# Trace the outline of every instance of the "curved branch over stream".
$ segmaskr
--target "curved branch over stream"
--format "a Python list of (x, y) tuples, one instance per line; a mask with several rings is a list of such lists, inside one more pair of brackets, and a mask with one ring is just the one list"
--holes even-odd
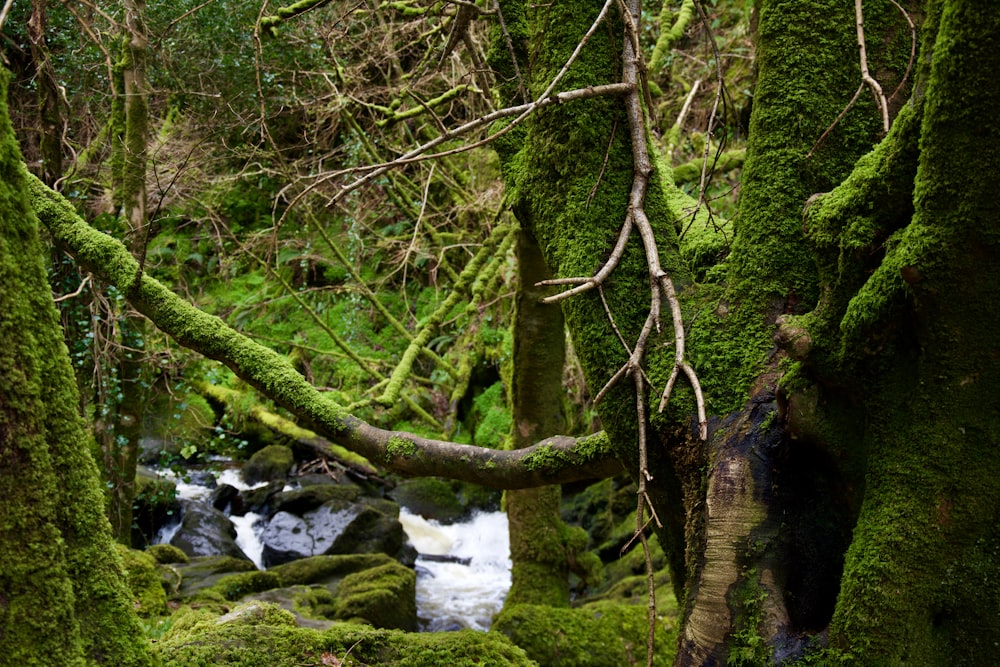
[(607, 437), (604, 433), (578, 438), (559, 436), (548, 438), (526, 449), (498, 450), (418, 437), (408, 433), (379, 429), (352, 415), (317, 390), (280, 354), (242, 335), (217, 317), (204, 313), (141, 271), (140, 267), (122, 243), (88, 225), (62, 196), (50, 189), (24, 169), (29, 184), (32, 207), (57, 244), (75, 258), (81, 267), (120, 289), (132, 306), (179, 344), (226, 365), (243, 380), (308, 425), (320, 435), (392, 471), (411, 476), (440, 476), (506, 489), (525, 488), (612, 476), (624, 470), (613, 454)]

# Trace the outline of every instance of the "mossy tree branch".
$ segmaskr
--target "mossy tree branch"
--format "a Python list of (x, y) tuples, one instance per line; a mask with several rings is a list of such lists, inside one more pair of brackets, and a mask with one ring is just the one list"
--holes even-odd
[(307, 382), (284, 357), (240, 334), (218, 318), (202, 312), (147, 275), (138, 273), (138, 264), (121, 243), (87, 225), (66, 200), (26, 172), (33, 208), (58, 245), (74, 256), (79, 265), (127, 294), (131, 305), (176, 342), (226, 365), (238, 376), (327, 439), (401, 474), (442, 476), (502, 488), (522, 488), (616, 475), (622, 469), (603, 434), (581, 438), (557, 436), (520, 450), (496, 450), (418, 437), (412, 434), (378, 429), (351, 415)]

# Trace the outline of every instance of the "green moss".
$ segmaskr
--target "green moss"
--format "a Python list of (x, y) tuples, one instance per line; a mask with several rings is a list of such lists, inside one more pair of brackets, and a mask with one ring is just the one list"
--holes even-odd
[[(577, 609), (556, 609), (540, 605), (518, 605), (505, 609), (494, 622), (494, 629), (503, 633), (524, 650), (530, 658), (547, 667), (577, 667), (638, 664), (645, 660), (648, 619), (646, 607), (600, 602)], [(677, 620), (670, 616), (658, 616), (653, 665), (664, 666), (673, 664), (678, 628)]]
[(256, 571), (233, 574), (223, 577), (212, 587), (226, 599), (232, 601), (238, 600), (246, 595), (275, 588), (281, 585), (281, 578), (276, 574), (270, 571)]
[(480, 665), (530, 667), (536, 664), (501, 634), (495, 633), (460, 632), (409, 634), (396, 630), (382, 630), (351, 624), (338, 624), (325, 631), (293, 627), (294, 621), (289, 613), (274, 606), (257, 602), (235, 609), (232, 613), (220, 618), (195, 611), (186, 611), (156, 646), (163, 667), (179, 667), (227, 665), (231, 667), (291, 667), (337, 661), (346, 666), (423, 667), (474, 667)]
[(167, 598), (163, 588), (157, 560), (151, 554), (130, 549), (117, 543), (116, 547), (122, 559), (126, 574), (126, 582), (132, 593), (137, 614), (143, 617), (160, 616), (167, 612)]
[(348, 574), (397, 562), (385, 554), (376, 554), (363, 554), (316, 556), (297, 560), (270, 568), (268, 571), (278, 575), (285, 586), (304, 584), (322, 583), (332, 578), (340, 579)]
[(386, 447), (386, 463), (389, 464), (395, 459), (401, 457), (411, 457), (417, 454), (418, 450), (415, 444), (410, 440), (398, 435), (392, 435), (389, 440)]
[(347, 575), (337, 588), (334, 617), (343, 620), (359, 620), (377, 627), (416, 631), (415, 571), (393, 562)]
[(181, 549), (169, 544), (156, 544), (146, 548), (145, 552), (152, 556), (158, 562), (162, 564), (181, 563), (189, 563), (189, 558)]
[(0, 284), (0, 397), (0, 493), (5, 501), (0, 517), (0, 550), (4, 561), (0, 573), (0, 653), (6, 663), (28, 666), (98, 664), (132, 666), (151, 664), (148, 645), (136, 615), (120, 557), (115, 549), (85, 425), (77, 411), (80, 399), (43, 263), (49, 252), (38, 239), (37, 220), (27, 204), (28, 179), (7, 113), (7, 71), (0, 69)]
[(496, 382), (477, 396), (473, 400), (475, 415), (477, 420), (473, 442), (477, 445), (495, 448), (500, 447), (508, 436), (510, 431), (512, 420), (510, 411), (507, 405), (503, 383)]

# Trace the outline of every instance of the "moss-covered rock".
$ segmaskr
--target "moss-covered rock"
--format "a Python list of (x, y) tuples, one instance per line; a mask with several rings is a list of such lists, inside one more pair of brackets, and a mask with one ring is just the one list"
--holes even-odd
[(165, 591), (161, 583), (161, 576), (159, 572), (159, 564), (155, 558), (147, 553), (134, 550), (118, 544), (116, 546), (121, 556), (126, 575), (126, 583), (131, 591), (134, 600), (136, 612), (143, 617), (159, 616), (167, 612), (167, 600)]
[(393, 562), (352, 574), (344, 578), (336, 590), (336, 607), (335, 618), (346, 620), (360, 620), (378, 627), (415, 631), (417, 626), (415, 591), (416, 576), (414, 571), (397, 563)]
[(487, 665), (491, 667), (538, 667), (521, 650), (499, 633), (462, 632), (414, 634), (393, 630), (380, 630), (352, 624), (338, 624), (324, 631), (293, 626), (291, 614), (274, 606), (256, 602), (237, 608), (225, 616), (213, 617), (202, 612), (188, 611), (156, 646), (163, 667), (219, 666), (240, 667), (297, 667), (314, 664), (340, 664), (345, 666), (426, 667), (469, 667)]
[(395, 562), (392, 558), (384, 554), (361, 554), (318, 556), (298, 560), (273, 567), (268, 571), (278, 575), (284, 585), (323, 583), (328, 584), (338, 582), (349, 574)]
[[(530, 658), (547, 667), (601, 667), (644, 663), (647, 643), (648, 619), (646, 606), (600, 602), (581, 608), (554, 608), (542, 605), (513, 605), (504, 609), (494, 622), (494, 629), (506, 635), (526, 652)], [(672, 665), (678, 630), (674, 616), (657, 616), (657, 629), (653, 664), (660, 666)]]
[(250, 571), (225, 576), (219, 579), (212, 588), (220, 593), (225, 599), (233, 601), (241, 599), (246, 595), (275, 588), (281, 586), (281, 580), (279, 576), (270, 571)]
[(264, 481), (271, 481), (283, 479), (288, 475), (294, 464), (294, 456), (292, 451), (289, 447), (282, 445), (269, 445), (254, 453), (243, 467), (243, 476), (245, 483), (254, 484)]
[(157, 562), (162, 564), (183, 563), (189, 563), (190, 559), (182, 550), (175, 546), (168, 544), (151, 545), (145, 549), (145, 552), (152, 556)]
[(226, 556), (205, 556), (191, 558), (189, 563), (179, 563), (172, 566), (180, 574), (181, 580), (179, 588), (179, 594), (182, 599), (189, 598), (206, 590), (211, 589), (222, 579), (228, 575), (256, 571), (254, 564), (248, 560)]

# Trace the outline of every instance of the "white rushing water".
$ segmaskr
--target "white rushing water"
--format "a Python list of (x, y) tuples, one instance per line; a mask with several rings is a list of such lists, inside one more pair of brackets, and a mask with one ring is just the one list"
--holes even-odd
[(511, 584), (508, 530), (506, 513), (500, 512), (478, 513), (465, 522), (443, 526), (402, 509), (400, 520), (411, 542), (420, 554), (452, 557), (458, 559), (468, 559), (468, 564), (457, 562), (440, 562), (419, 558), (417, 562), (417, 607), (422, 631), (440, 631), (467, 628), (483, 631), (489, 630), (493, 617), (500, 609)]
[[(249, 512), (243, 516), (229, 516), (237, 531), (236, 543), (258, 568), (263, 570), (262, 559), (263, 546), (260, 540), (260, 533), (263, 528), (261, 523), (263, 516)], [(159, 474), (172, 479), (176, 485), (178, 499), (185, 499), (207, 501), (213, 490), (201, 484), (187, 482), (170, 471), (161, 471)], [(243, 480), (239, 468), (227, 468), (216, 474), (216, 485), (227, 484), (241, 491), (247, 491), (267, 486), (267, 481), (248, 486)], [(180, 528), (180, 522), (165, 525), (159, 532), (153, 543), (169, 543)]]
[[(469, 628), (480, 631), (489, 631), (493, 616), (500, 610), (511, 583), (508, 529), (506, 513), (500, 512), (479, 512), (465, 522), (443, 525), (402, 509), (399, 518), (410, 541), (421, 555), (448, 557), (455, 562), (446, 562), (417, 558), (416, 600), (420, 629), (424, 631), (443, 631)], [(248, 513), (243, 516), (229, 516), (237, 531), (236, 542), (259, 569), (263, 570), (261, 535), (265, 526), (264, 517), (255, 513)], [(179, 498), (206, 501), (212, 492), (208, 487), (175, 478)], [(244, 483), (238, 469), (226, 469), (217, 475), (217, 484), (228, 484), (242, 491), (258, 488), (266, 484), (248, 485)], [(179, 522), (162, 528), (155, 542), (167, 544), (179, 528)]]
[(252, 512), (248, 512), (242, 516), (229, 516), (230, 521), (234, 524), (237, 532), (236, 543), (253, 562), (260, 571), (265, 569), (262, 562), (263, 544), (260, 537), (265, 525), (263, 516)]

